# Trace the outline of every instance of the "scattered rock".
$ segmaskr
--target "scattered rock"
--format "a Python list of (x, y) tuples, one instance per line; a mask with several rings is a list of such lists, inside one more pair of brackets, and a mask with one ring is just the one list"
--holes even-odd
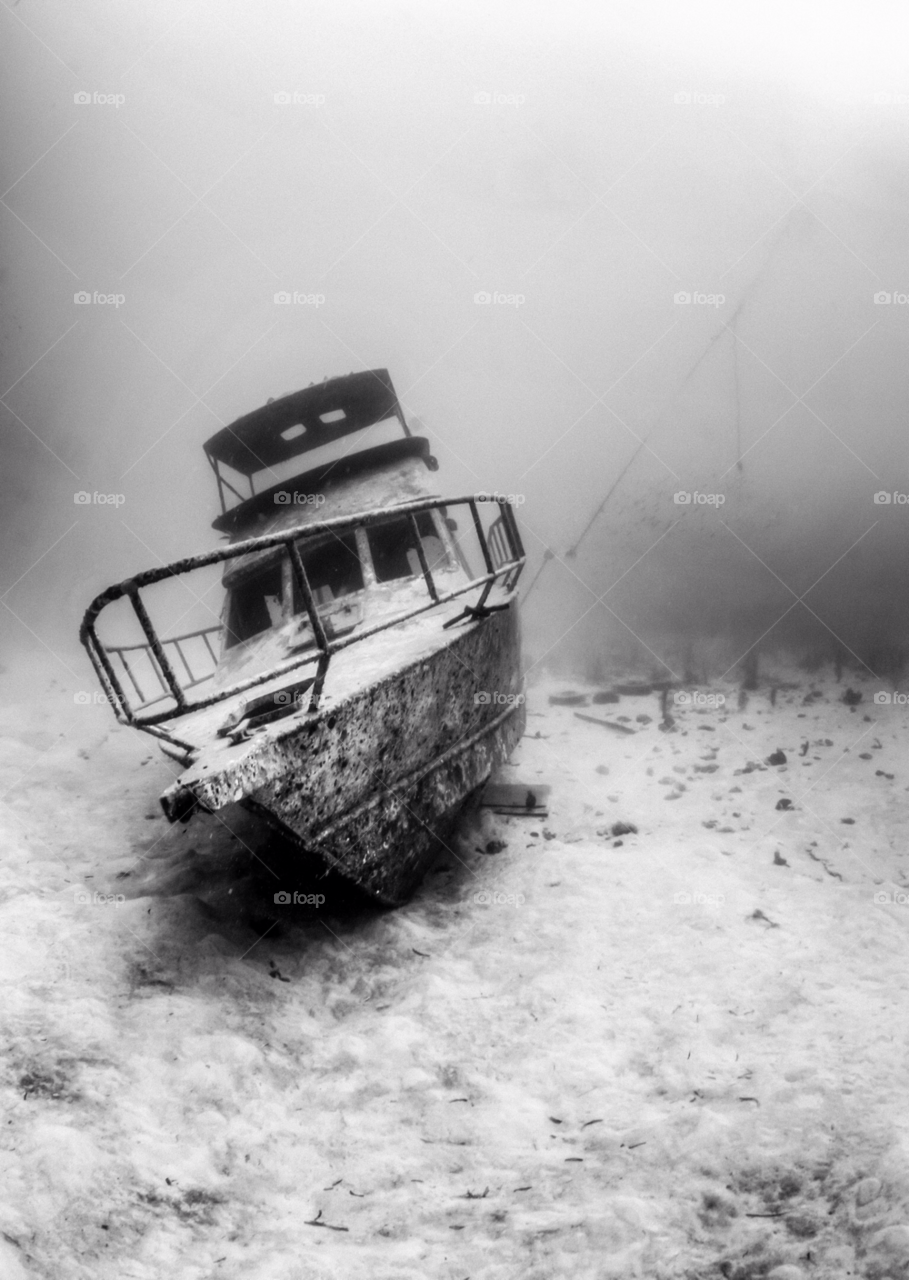
[(638, 828), (633, 824), (622, 822), (620, 821), (613, 824), (610, 830), (612, 837), (618, 837), (627, 834), (638, 834)]
[(778, 749), (765, 759), (767, 764), (773, 766), (781, 766), (787, 764), (787, 758), (785, 754), (781, 749)]
[(562, 694), (551, 694), (548, 700), (550, 705), (561, 706), (580, 706), (587, 705), (588, 700), (586, 695), (580, 693), (569, 692)]
[(705, 1193), (702, 1197), (702, 1206), (698, 1211), (698, 1216), (705, 1227), (711, 1228), (728, 1226), (731, 1220), (737, 1217), (737, 1208), (731, 1199), (714, 1193)]
[(787, 811), (793, 809), (793, 805), (791, 800), (784, 797), (777, 802), (775, 808), (779, 811)]
[(500, 853), (507, 848), (507, 843), (502, 840), (490, 840), (486, 845), (484, 851), (487, 854), (492, 855)]
[(780, 855), (779, 851), (775, 851), (773, 861), (773, 865), (787, 867), (791, 864)]
[(853, 707), (861, 703), (863, 696), (861, 692), (857, 692), (848, 687), (841, 697), (841, 701), (847, 705)]
[(594, 694), (591, 699), (592, 703), (597, 705), (602, 704), (609, 704), (619, 702), (619, 694), (609, 691), (602, 691)]
[(868, 1177), (861, 1180), (857, 1185), (855, 1189), (855, 1199), (857, 1205), (863, 1206), (869, 1203), (880, 1195), (882, 1188), (880, 1180), (874, 1177)]
[(842, 824), (851, 825), (855, 825), (855, 820), (851, 818), (843, 818), (840, 820)]

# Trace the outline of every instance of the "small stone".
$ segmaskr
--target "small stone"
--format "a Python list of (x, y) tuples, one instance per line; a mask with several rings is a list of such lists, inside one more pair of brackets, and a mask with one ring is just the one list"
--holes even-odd
[(857, 1185), (855, 1191), (856, 1204), (862, 1206), (877, 1198), (880, 1194), (882, 1189), (880, 1180), (874, 1177), (868, 1177), (861, 1180)]
[(887, 1226), (877, 1233), (870, 1242), (871, 1248), (887, 1255), (890, 1260), (901, 1263), (909, 1259), (909, 1226), (902, 1224)]
[(781, 766), (787, 764), (787, 758), (785, 754), (781, 749), (776, 749), (771, 755), (767, 757), (766, 764), (773, 766)]
[(801, 1239), (809, 1239), (816, 1235), (821, 1227), (816, 1218), (808, 1214), (793, 1214), (786, 1218), (786, 1226), (791, 1233)]

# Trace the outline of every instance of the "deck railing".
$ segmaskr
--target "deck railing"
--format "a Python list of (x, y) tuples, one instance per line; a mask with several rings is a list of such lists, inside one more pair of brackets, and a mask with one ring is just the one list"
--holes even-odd
[[(509, 594), (516, 584), (526, 558), (511, 503), (495, 499), (500, 514), (486, 533), (477, 506), (490, 503), (485, 496), (466, 496), (453, 499), (422, 499), (371, 510), (346, 517), (338, 517), (246, 540), (144, 572), (108, 588), (90, 604), (79, 634), (118, 719), (184, 746), (180, 739), (160, 727), (163, 723), (214, 704), (311, 663), (318, 665), (310, 696), (309, 713), (316, 712), (332, 654), (461, 596), (477, 591), (477, 600), (464, 611), (467, 616), (483, 617), (490, 591), (499, 582)], [(272, 548), (285, 549), (312, 632), (313, 646), (281, 663), (195, 700), (187, 698), (188, 691), (211, 678), (218, 661), (208, 637), (222, 632), (221, 625), (201, 628), (180, 636), (160, 639), (139, 592), (145, 588), (188, 572)], [(313, 539), (350, 532), (404, 517), (408, 517), (428, 600), (337, 639), (329, 639), (304, 567), (300, 546)], [(442, 509), (444, 513), (458, 506), (469, 508), (486, 571), (451, 591), (440, 591), (424, 551), (417, 523), (419, 513)], [(104, 644), (97, 635), (96, 622), (106, 606), (127, 597), (146, 640), (137, 644)], [(127, 654), (142, 654), (162, 691), (152, 699), (146, 699)], [(201, 638), (212, 660), (212, 671), (200, 675), (186, 658), (186, 641)], [(140, 701), (135, 707), (127, 696), (113, 659), (117, 659)], [(166, 700), (174, 705), (149, 714), (146, 709)], [(178, 677), (173, 660), (179, 659), (186, 674), (185, 681)]]

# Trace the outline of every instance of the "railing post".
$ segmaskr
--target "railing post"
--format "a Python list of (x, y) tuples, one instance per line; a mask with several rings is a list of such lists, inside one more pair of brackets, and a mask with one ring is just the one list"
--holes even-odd
[(494, 568), (492, 562), (485, 535), (478, 513), (475, 499), (471, 498), (469, 504), (478, 539), (480, 543), (486, 567), (488, 573), (494, 573)]
[(127, 591), (137, 617), (169, 689), (179, 708), (183, 709), (186, 705), (183, 691), (169, 662), (140, 597), (138, 588), (132, 582)]
[(315, 678), (312, 689), (308, 710), (308, 714), (313, 714), (318, 711), (321, 696), (329, 664), (330, 655), (324, 651), (320, 657)]
[(438, 595), (425, 555), (416, 517), (412, 512), (409, 516), (409, 522), (424, 579), (430, 596), (434, 602), (438, 602)]
[(115, 699), (115, 704), (118, 710), (129, 719), (133, 716), (128, 702), (105, 649), (98, 638), (92, 625), (88, 630), (90, 645), (88, 652), (97, 673), (106, 692)]
[(179, 638), (176, 638), (169, 642), (173, 644), (187, 673), (188, 679), (191, 685), (195, 679), (194, 675), (191, 669), (180, 645)]
[[(145, 696), (127, 660), (123, 649), (116, 649), (111, 651), (117, 653), (128, 677), (139, 699), (140, 705), (146, 701)], [(156, 672), (158, 676), (160, 683), (160, 674)]]
[(322, 621), (318, 613), (312, 592), (299, 550), (294, 540), (290, 539), (286, 544), (290, 557), (295, 577), (300, 590), (318, 648), (324, 654), (328, 657), (329, 649), (329, 644)]

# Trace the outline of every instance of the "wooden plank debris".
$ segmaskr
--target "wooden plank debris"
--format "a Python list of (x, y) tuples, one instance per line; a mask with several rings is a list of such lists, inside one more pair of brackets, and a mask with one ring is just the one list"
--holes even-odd
[(500, 814), (516, 816), (541, 817), (548, 816), (548, 800), (551, 790), (550, 785), (515, 783), (489, 782), (485, 788), (481, 801), (481, 806)]
[(574, 712), (575, 716), (581, 719), (619, 732), (625, 734), (634, 734), (636, 730), (618, 723), (601, 719), (597, 717), (586, 715), (580, 712)]

